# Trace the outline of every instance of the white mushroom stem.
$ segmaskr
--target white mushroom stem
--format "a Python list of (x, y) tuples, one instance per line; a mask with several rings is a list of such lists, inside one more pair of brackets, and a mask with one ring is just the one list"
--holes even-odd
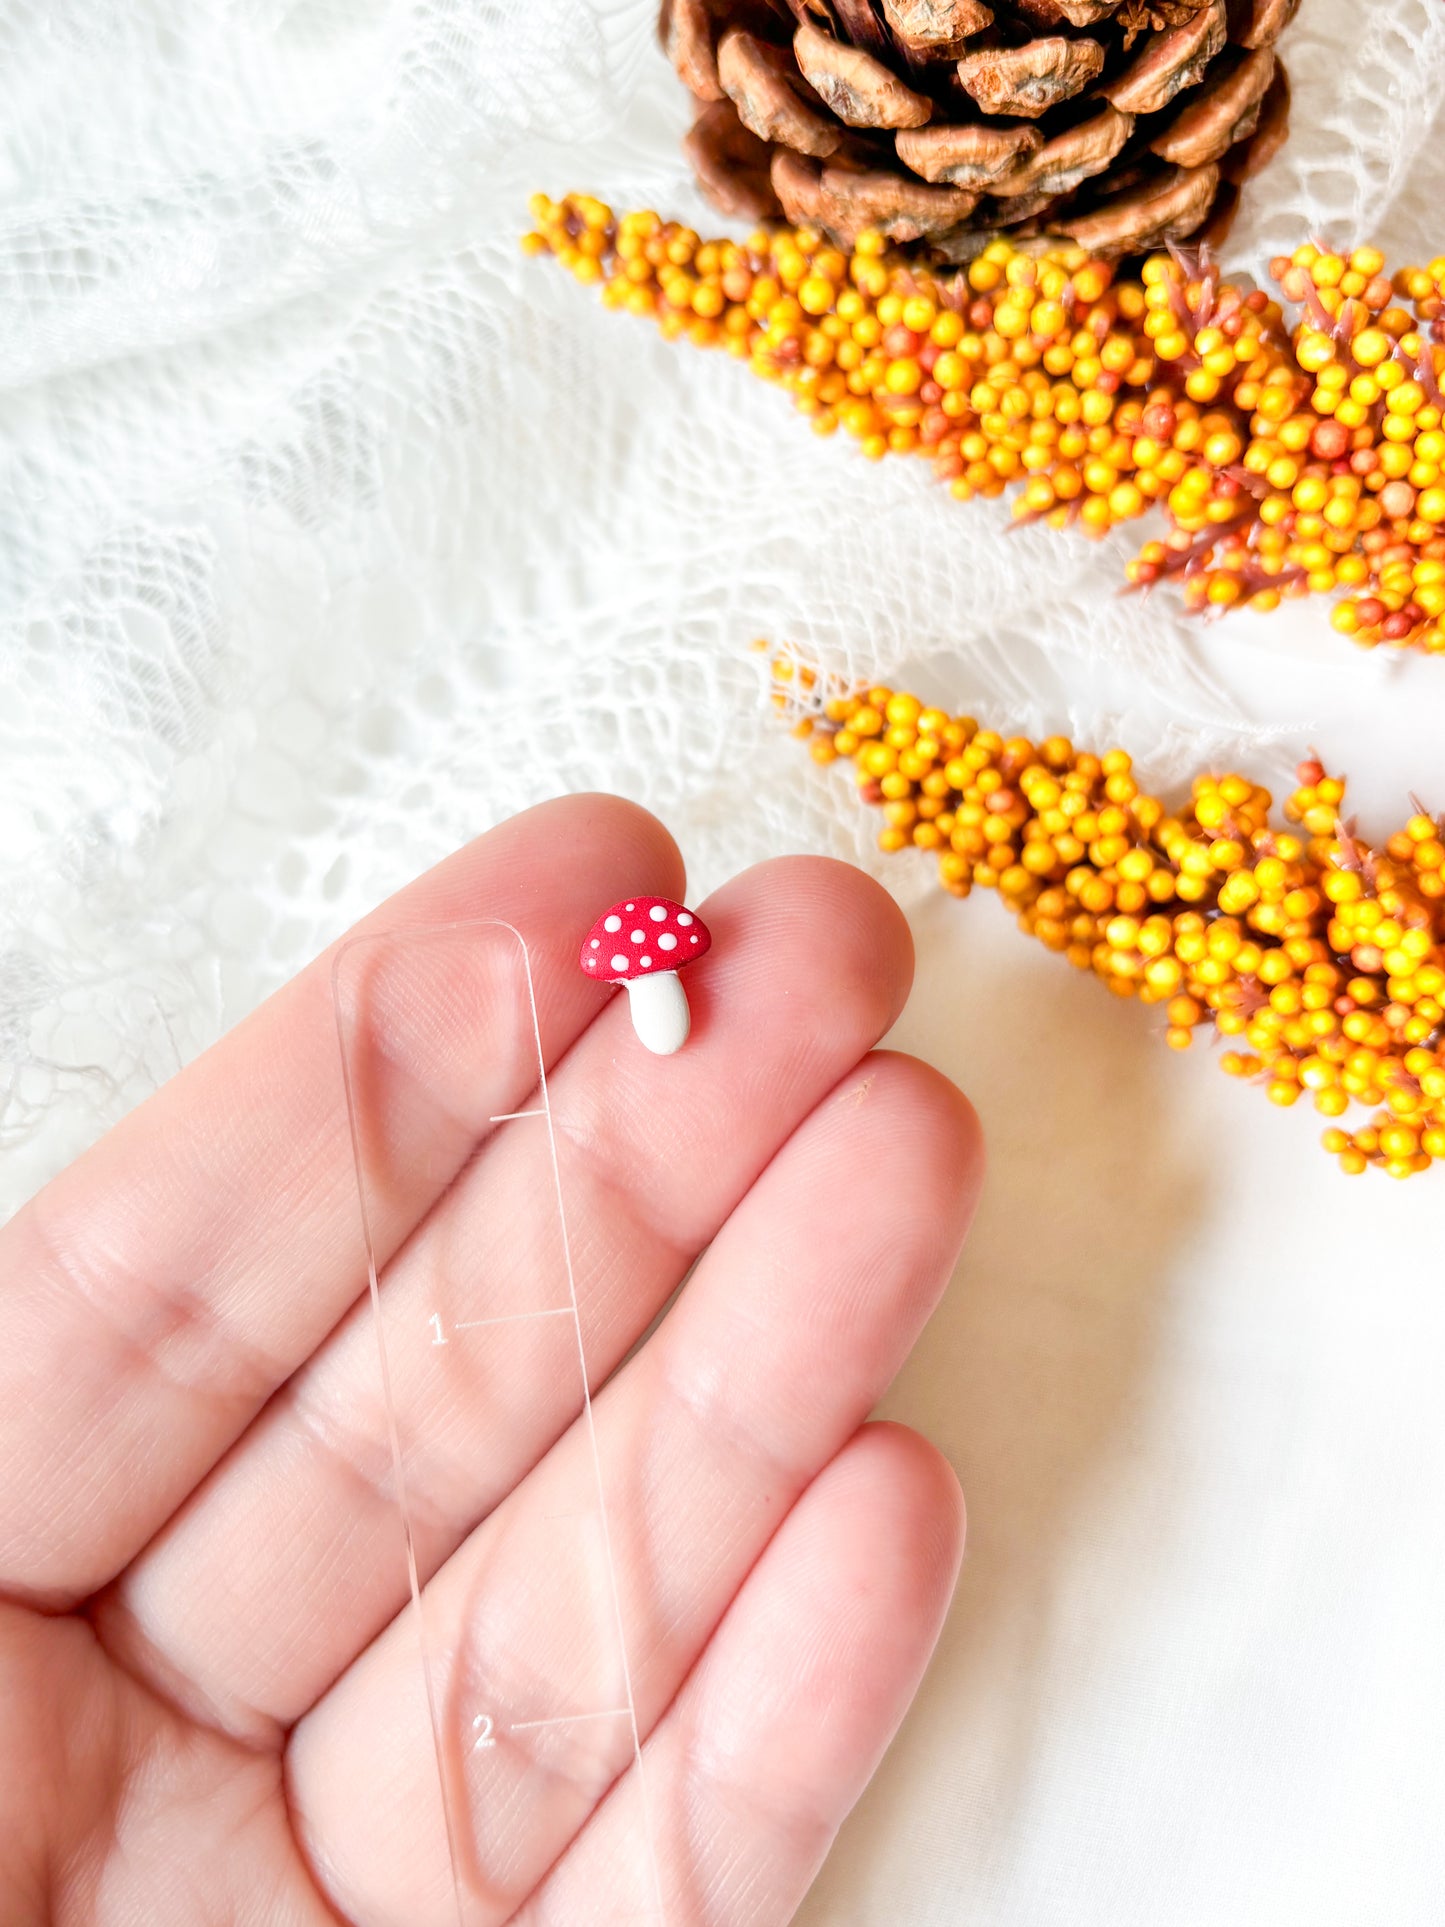
[(646, 1048), (657, 1054), (672, 1054), (682, 1047), (690, 1033), (690, 1010), (686, 993), (675, 970), (625, 979), (632, 1021), (637, 1035)]

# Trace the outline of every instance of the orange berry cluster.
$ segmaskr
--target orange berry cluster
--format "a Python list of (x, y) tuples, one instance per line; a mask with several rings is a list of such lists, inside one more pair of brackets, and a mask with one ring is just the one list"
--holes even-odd
[[(1173, 810), (1140, 788), (1127, 752), (1080, 752), (1065, 738), (1012, 739), (882, 686), (820, 702), (812, 673), (784, 654), (773, 662), (779, 704), (802, 713), (796, 729), (820, 764), (851, 760), (861, 795), (883, 813), (882, 849), (931, 851), (945, 889), (962, 898), (976, 887), (996, 889), (1026, 931), (1122, 996), (1164, 1006), (1169, 1045), (1183, 1050), (1206, 1027), (1231, 1044), (1220, 1059), (1227, 1073), (1259, 1082), (1272, 1102), (1289, 1107), (1306, 1095), (1331, 1123), (1323, 1142), (1349, 1174), (1377, 1165), (1395, 1178), (1410, 1176), (1445, 1158), (1445, 824), (1420, 811), (1377, 853), (1341, 821), (1346, 785), (1312, 760), (1301, 764), (1280, 825), (1271, 823), (1271, 794), (1240, 774), (1200, 776), (1186, 805)], [(1353, 1130), (1338, 1123), (1355, 1104), (1377, 1113)]]
[(891, 453), (924, 455), (958, 498), (999, 496), (1016, 485), (1015, 516), (1099, 535), (1160, 505), (1169, 525), (1128, 567), (1139, 589), (1176, 574), (1193, 609), (1275, 608), (1283, 598), (1345, 590), (1334, 625), (1360, 643), (1445, 651), (1445, 258), (1389, 279), (1376, 249), (1340, 256), (1309, 244), (1273, 266), (1283, 294), (1300, 312), (1292, 331), (1277, 300), (1222, 281), (1207, 255), (1152, 255), (1132, 279), (1068, 242), (991, 243), (963, 269), (930, 271), (866, 232), (847, 254), (814, 230), (779, 227), (740, 240), (709, 240), (648, 210), (620, 215), (591, 196), (535, 197), (526, 251), (551, 254), (613, 307), (654, 319), (666, 338), (723, 348), (789, 393), (820, 435), (843, 429), (875, 460)]
[[(1445, 652), (1445, 399), (1441, 392), (1445, 259), (1388, 279), (1380, 252), (1362, 247), (1346, 258), (1309, 244), (1272, 264), (1282, 291), (1302, 312), (1285, 355), (1257, 382), (1252, 375), (1233, 389), (1232, 406), (1248, 412), (1247, 441), (1237, 461), (1224, 466), (1225, 479), (1238, 481), (1250, 500), (1185, 586), (1190, 601), (1274, 607), (1280, 594), (1346, 591), (1333, 616), (1334, 627), (1368, 647), (1383, 643)], [(1150, 543), (1130, 569), (1131, 579), (1146, 584), (1169, 570), (1186, 534), (1200, 545), (1212, 542), (1208, 518), (1221, 500), (1220, 475), (1208, 449), (1168, 502), (1175, 527), (1168, 542)], [(1142, 272), (1166, 331), (1178, 300), (1173, 277), (1151, 282), (1157, 265), (1149, 261)]]

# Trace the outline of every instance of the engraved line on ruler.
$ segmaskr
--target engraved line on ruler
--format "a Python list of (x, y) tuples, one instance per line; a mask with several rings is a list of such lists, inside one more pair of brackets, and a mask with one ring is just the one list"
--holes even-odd
[(543, 1111), (547, 1116), (547, 1149), (551, 1154), (551, 1176), (557, 1192), (557, 1220), (563, 1229), (563, 1263), (566, 1267), (566, 1290), (572, 1302), (572, 1327), (576, 1333), (576, 1354), (582, 1375), (582, 1409), (588, 1421), (588, 1442), (591, 1446), (591, 1471), (597, 1483), (597, 1510), (603, 1530), (603, 1556), (607, 1561), (607, 1583), (613, 1595), (613, 1625), (617, 1630), (617, 1649), (622, 1665), (622, 1681), (632, 1738), (632, 1764), (636, 1770), (649, 1871), (659, 1918), (663, 1913), (663, 1869), (657, 1865), (657, 1847), (653, 1841), (653, 1819), (647, 1793), (647, 1770), (642, 1762), (642, 1733), (638, 1727), (638, 1698), (632, 1689), (632, 1669), (622, 1616), (622, 1598), (617, 1582), (617, 1558), (613, 1553), (613, 1529), (607, 1517), (607, 1496), (601, 1474), (601, 1454), (597, 1449), (597, 1417), (591, 1408), (591, 1383), (588, 1379), (588, 1350), (582, 1338), (582, 1317), (576, 1293), (576, 1271), (572, 1266), (572, 1240), (566, 1228), (566, 1209), (563, 1200), (563, 1163), (557, 1154), (557, 1125), (551, 1113), (551, 1094), (547, 1088), (547, 1055), (541, 1046), (541, 1020), (538, 1015), (538, 988), (532, 979), (532, 953), (522, 941), (522, 965), (532, 1017), (532, 1033), (538, 1047), (538, 1083)]
[(456, 1321), (451, 1329), (457, 1331), (524, 1322), (536, 1319), (574, 1316), (573, 1306), (568, 1306), (536, 1310), (496, 1316), (472, 1321)]
[(554, 1119), (552, 1113), (530, 955), (523, 940), (521, 949), (539, 1068), (539, 1086), (546, 1123), (564, 1261), (574, 1319), (586, 1426), (591, 1451), (605, 1557), (633, 1751), (633, 1763), (637, 1776), (644, 1834), (655, 1903), (660, 1918), (664, 1911), (660, 1869), (657, 1860), (637, 1713), (604, 1487), (574, 1269), (564, 1205)]
[(490, 1117), (489, 1122), (514, 1121), (520, 1119), (532, 1117), (544, 1117), (546, 1113), (544, 1109), (532, 1109), (506, 1114), (500, 1114)]
[(339, 989), (341, 963), (352, 944), (344, 944), (336, 951), (331, 970), (331, 987), (368, 1276), (368, 1286), (390, 1448), (405, 1545), (409, 1591), (417, 1628), (424, 1686), (438, 1776), (458, 1927), (465, 1927), (465, 1914), (459, 1878), (458, 1838), (451, 1802), (447, 1796), (447, 1765), (442, 1746), (438, 1699), (405, 1473), (405, 1466), (381, 1312), (379, 1278), (364, 1176), (364, 1164), (357, 1121), (355, 1092)]
[(614, 1718), (629, 1717), (632, 1709), (625, 1705), (622, 1707), (535, 1720), (512, 1723), (508, 1730), (513, 1733)]

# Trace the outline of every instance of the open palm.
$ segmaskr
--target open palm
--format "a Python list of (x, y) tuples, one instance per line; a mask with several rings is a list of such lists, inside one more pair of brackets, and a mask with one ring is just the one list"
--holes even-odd
[[(650, 1059), (631, 1035), (626, 1008), (576, 970), (577, 942), (601, 907), (629, 891), (682, 897), (681, 860), (662, 827), (631, 805), (592, 796), (542, 806), (480, 839), (378, 913), (382, 928), (488, 913), (526, 929), (573, 1244), (661, 1897), (667, 1927), (768, 1927), (789, 1919), (907, 1707), (937, 1635), (962, 1553), (962, 1505), (948, 1466), (915, 1434), (865, 1422), (948, 1280), (982, 1167), (975, 1118), (956, 1090), (917, 1061), (871, 1049), (902, 1007), (912, 964), (907, 928), (883, 892), (844, 865), (783, 859), (742, 875), (705, 904), (715, 949), (693, 973), (694, 1038), (677, 1058)], [(376, 1373), (327, 962), (321, 959), (58, 1178), (0, 1234), (0, 1909), (6, 1923), (455, 1926), (456, 1912)], [(578, 1407), (486, 1396), (449, 1414), (451, 1448), (419, 1467), (420, 1573), (448, 1663), (527, 1683), (536, 1704), (576, 1664), (573, 1616), (539, 1605), (521, 1582), (536, 1552), (593, 1489), (592, 1441)], [(470, 1922), (589, 1927), (639, 1910), (622, 1898), (636, 1838), (636, 1764), (584, 1728), (507, 1736), (511, 1804), (469, 1814), (460, 1847)], [(419, 1291), (459, 1213), (522, 1221), (529, 1206), (479, 1123), (447, 1104), (413, 1117), (411, 1152), (372, 1229), (388, 1265), (383, 1292)], [(388, 1068), (403, 1126), (421, 1052), (464, 1081), (475, 1013), (417, 988)], [(451, 1699), (441, 1704), (443, 1757), (468, 1753)], [(686, 1288), (644, 1345), (637, 1345), (696, 1260)]]

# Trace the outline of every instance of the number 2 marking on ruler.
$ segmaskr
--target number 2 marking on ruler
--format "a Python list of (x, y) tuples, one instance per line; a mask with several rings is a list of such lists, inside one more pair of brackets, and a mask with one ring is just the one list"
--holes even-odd
[(478, 1714), (473, 1718), (472, 1729), (474, 1734), (473, 1751), (478, 1751), (496, 1746), (493, 1728), (494, 1724), (491, 1716), (487, 1714)]

